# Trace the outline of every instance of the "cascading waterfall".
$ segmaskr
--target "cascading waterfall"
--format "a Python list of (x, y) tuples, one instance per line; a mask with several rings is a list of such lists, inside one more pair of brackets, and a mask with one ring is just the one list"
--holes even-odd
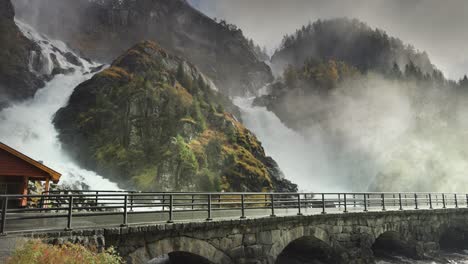
[[(34, 159), (43, 161), (48, 166), (62, 173), (61, 183), (71, 185), (76, 188), (85, 188), (90, 185), (93, 189), (114, 190), (118, 189), (117, 185), (100, 176), (93, 172), (82, 169), (61, 149), (61, 145), (57, 138), (58, 134), (52, 123), (53, 116), (58, 109), (65, 105), (74, 88), (80, 83), (92, 77), (90, 70), (97, 65), (75, 55), (79, 62), (70, 63), (64, 55), (72, 53), (63, 42), (51, 40), (37, 32), (29, 26), (19, 21), (16, 21), (23, 34), (41, 47), (41, 54), (32, 54), (32, 56), (40, 56), (45, 60), (39, 74), (51, 74), (54, 67), (57, 63), (69, 74), (58, 74), (53, 79), (46, 83), (45, 87), (37, 91), (33, 98), (24, 102), (14, 104), (0, 112), (0, 141), (24, 153)], [(51, 56), (55, 56), (55, 64)]]
[(287, 178), (298, 185), (300, 190), (307, 191), (342, 191), (347, 190), (342, 185), (333, 178), (329, 177), (323, 177), (323, 175), (336, 175), (337, 168), (329, 166), (327, 151), (319, 133), (313, 137), (307, 138), (292, 130), (285, 126), (275, 114), (269, 111), (264, 107), (251, 106), (254, 98), (234, 98), (234, 103), (241, 108), (243, 122), (250, 130), (254, 132), (261, 142), (267, 154), (273, 157), (278, 163)]

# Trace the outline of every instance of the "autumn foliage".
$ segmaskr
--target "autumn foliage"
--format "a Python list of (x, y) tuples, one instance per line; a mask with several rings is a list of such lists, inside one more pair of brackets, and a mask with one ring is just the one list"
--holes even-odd
[(118, 255), (113, 248), (111, 248), (102, 252), (98, 252), (95, 250), (87, 248), (83, 246), (69, 243), (62, 245), (50, 245), (37, 240), (31, 240), (21, 247), (17, 248), (12, 257), (7, 260), (7, 264), (80, 264), (84, 263), (97, 264), (118, 264), (123, 263), (122, 258), (118, 256)]

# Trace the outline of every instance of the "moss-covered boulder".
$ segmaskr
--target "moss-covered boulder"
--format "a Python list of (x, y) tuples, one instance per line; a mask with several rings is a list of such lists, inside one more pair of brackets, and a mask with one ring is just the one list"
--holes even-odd
[(0, 0), (0, 110), (9, 100), (22, 100), (33, 96), (38, 88), (42, 87), (44, 84), (42, 80), (30, 71), (29, 64), (31, 51), (37, 50), (39, 48), (36, 44), (25, 37), (18, 28), (14, 21), (15, 12), (10, 0)]
[(211, 81), (190, 63), (163, 50), (156, 43), (147, 41), (137, 44), (114, 61), (110, 67), (77, 87), (69, 100), (68, 105), (57, 112), (54, 122), (60, 134), (60, 139), (64, 145), (86, 168), (94, 170), (109, 178), (118, 182), (125, 188), (135, 187), (140, 190), (162, 191), (168, 190), (187, 191), (191, 190), (206, 191), (265, 191), (270, 190), (295, 191), (297, 186), (281, 178), (281, 172), (275, 162), (265, 155), (264, 149), (256, 137), (237, 120), (234, 115), (225, 110), (236, 113), (237, 109), (228, 98), (215, 91)]

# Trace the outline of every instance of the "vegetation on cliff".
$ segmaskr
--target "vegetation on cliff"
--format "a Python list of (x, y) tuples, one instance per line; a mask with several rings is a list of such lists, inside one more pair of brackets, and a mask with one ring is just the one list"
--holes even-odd
[[(468, 87), (468, 78), (464, 78), (457, 82), (445, 79), (442, 73), (431, 62), (425, 52), (420, 52), (410, 45), (404, 44), (401, 40), (387, 35), (383, 30), (373, 29), (366, 24), (355, 19), (340, 18), (342, 19), (320, 20), (302, 27), (293, 34), (285, 36), (280, 47), (272, 57), (273, 68), (281, 73), (277, 81), (269, 86), (269, 94), (260, 97), (255, 100), (255, 104), (265, 106), (272, 111), (286, 124), (290, 127), (299, 130), (306, 128), (313, 122), (323, 119), (323, 113), (320, 107), (310, 107), (319, 96), (324, 100), (334, 93), (335, 87), (346, 86), (348, 82), (358, 79), (365, 82), (368, 75), (377, 74), (379, 78), (406, 83), (412, 82), (421, 87), (453, 88), (457, 91), (461, 91)], [(307, 95), (316, 96), (313, 100)], [(374, 89), (385, 89), (379, 86)], [(353, 82), (353, 86), (359, 85)]]
[(113, 62), (112, 66), (77, 87), (71, 97), (67, 106), (57, 112), (54, 122), (60, 134), (60, 138), (66, 147), (83, 165), (117, 181), (127, 188), (134, 187), (141, 190), (162, 191), (167, 190), (240, 191), (295, 190), (296, 186), (281, 178), (281, 173), (274, 161), (266, 156), (260, 142), (231, 114), (224, 109), (236, 113), (237, 109), (228, 98), (217, 92), (212, 82), (200, 72), (193, 65), (178, 57), (172, 56), (153, 42), (147, 41), (134, 46)]
[(299, 29), (293, 34), (284, 36), (281, 46), (272, 57), (273, 68), (277, 71), (281, 71), (289, 64), (299, 67), (303, 65), (305, 61), (310, 59), (326, 61), (331, 59), (344, 62), (355, 67), (365, 74), (368, 71), (375, 71), (386, 74), (391, 71), (395, 63), (404, 70), (405, 65), (412, 63), (422, 70), (422, 72), (431, 74), (435, 69), (425, 52), (420, 52), (410, 45), (406, 45), (399, 39), (387, 35), (387, 33), (379, 29), (373, 29), (366, 24), (356, 19), (340, 18), (339, 19), (321, 20), (306, 25)]

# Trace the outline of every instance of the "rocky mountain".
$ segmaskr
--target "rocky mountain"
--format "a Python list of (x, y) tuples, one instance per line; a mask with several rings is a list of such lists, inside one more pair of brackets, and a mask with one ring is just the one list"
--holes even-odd
[[(378, 74), (381, 78), (406, 82), (415, 81), (427, 87), (439, 86), (457, 86), (446, 79), (442, 73), (432, 64), (426, 53), (417, 51), (410, 45), (406, 45), (399, 39), (387, 35), (383, 30), (373, 29), (366, 24), (355, 19), (340, 18), (329, 20), (319, 20), (297, 30), (294, 34), (285, 36), (280, 49), (276, 51), (271, 60), (272, 66), (278, 76), (277, 80), (268, 86), (269, 94), (258, 97), (253, 104), (266, 107), (277, 115), (286, 125), (295, 130), (301, 130), (312, 126), (326, 119), (328, 109), (323, 102), (328, 101), (330, 96), (335, 93), (335, 88), (348, 85), (351, 81), (353, 86), (367, 86), (362, 83), (353, 82), (353, 79), (360, 78), (364, 83), (366, 74)], [(380, 86), (374, 89), (385, 89)]]
[(30, 61), (31, 55), (33, 51), (37, 51), (39, 47), (25, 37), (15, 23), (14, 19), (15, 13), (10, 0), (0, 0), (0, 109), (10, 100), (22, 100), (33, 96), (37, 89), (44, 85), (43, 81), (35, 74), (30, 71), (31, 66)]
[(109, 62), (134, 44), (142, 40), (155, 40), (165, 49), (181, 56), (194, 63), (219, 86), (222, 92), (229, 95), (241, 95), (254, 92), (272, 80), (271, 70), (266, 64), (258, 59), (254, 51), (240, 29), (223, 21), (217, 22), (201, 13), (192, 7), (184, 0), (126, 0), (122, 1), (108, 0), (16, 0), (15, 5), (21, 18), (38, 27), (39, 30), (59, 39), (63, 40), (73, 48), (79, 51), (86, 57), (104, 62)]
[(339, 19), (323, 20), (319, 20), (302, 27), (293, 34), (284, 37), (280, 48), (276, 51), (272, 57), (272, 67), (277, 74), (281, 74), (287, 65), (292, 65), (296, 67), (300, 67), (308, 60), (324, 61), (333, 60), (342, 61), (357, 68), (362, 72), (373, 71), (377, 71), (381, 73), (389, 73), (396, 63), (400, 69), (404, 69), (406, 65), (412, 63), (419, 68), (425, 73), (431, 74), (435, 69), (425, 52), (420, 52), (410, 45), (406, 45), (399, 39), (389, 36), (382, 30), (372, 28), (366, 24), (356, 19), (340, 18)]
[(296, 191), (297, 186), (284, 179), (275, 161), (266, 155), (261, 144), (253, 134), (225, 109), (236, 109), (229, 99), (218, 92), (210, 80), (191, 63), (164, 50), (154, 42), (147, 41), (135, 45), (114, 61), (111, 66), (77, 87), (71, 96), (67, 105), (56, 113), (54, 122), (64, 146), (83, 166), (118, 181), (123, 188), (135, 187), (140, 190), (257, 191)]

